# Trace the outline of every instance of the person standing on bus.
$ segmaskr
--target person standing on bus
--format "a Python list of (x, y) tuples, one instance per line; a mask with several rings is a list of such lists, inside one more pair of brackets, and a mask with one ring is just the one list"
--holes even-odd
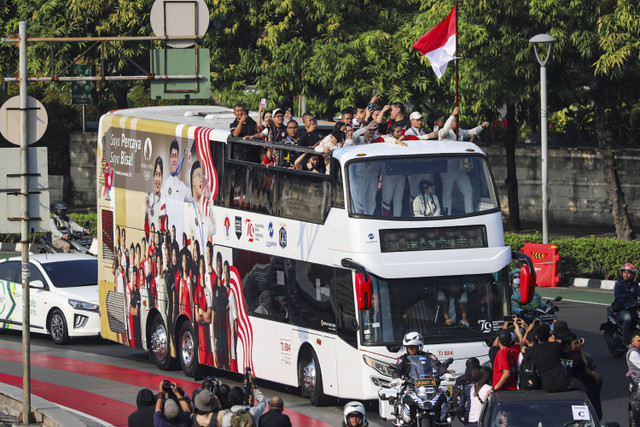
[(195, 307), (195, 322), (197, 327), (199, 352), (199, 360), (201, 363), (213, 366), (213, 355), (211, 347), (212, 340), (211, 335), (210, 325), (212, 321), (211, 292), (206, 286), (206, 267), (204, 257), (201, 255), (198, 261), (199, 279), (199, 283), (195, 291), (194, 303)]
[(318, 126), (313, 114), (308, 112), (303, 114), (302, 118), (304, 126), (303, 130), (299, 132), (298, 145), (302, 146), (311, 147), (313, 148), (322, 138), (322, 137), (318, 131)]
[(209, 237), (214, 236), (216, 231), (216, 225), (213, 207), (213, 201), (211, 197), (211, 193), (199, 161), (195, 161), (192, 166), (190, 175), (192, 196), (190, 202), (184, 204), (184, 223), (185, 231), (187, 236), (195, 236), (195, 239), (199, 246), (203, 248)]
[[(382, 212), (383, 216), (389, 216), (400, 217), (402, 214), (402, 202), (404, 194), (405, 182), (405, 174), (399, 173), (392, 175), (387, 174), (386, 168), (382, 168), (382, 176), (381, 180), (382, 186)], [(404, 146), (408, 145), (403, 141), (403, 129), (401, 124), (394, 124), (391, 128), (391, 133), (383, 137), (384, 141), (388, 143), (392, 143)], [(391, 203), (393, 203), (393, 213), (391, 210)]]
[(154, 227), (155, 230), (162, 231), (163, 220), (162, 222), (161, 219), (166, 213), (166, 207), (163, 200), (162, 195), (163, 167), (162, 157), (158, 156), (155, 161), (154, 166), (154, 187), (152, 192), (147, 194), (145, 200), (145, 225), (149, 227), (149, 228)]
[(228, 309), (229, 311), (229, 296), (227, 288), (222, 284), (222, 256), (219, 251), (216, 255), (216, 275), (213, 290), (213, 313), (215, 352), (216, 362), (216, 367), (222, 369), (229, 369), (229, 355), (228, 342), (229, 320)]
[[(385, 105), (382, 109), (379, 115), (376, 116), (376, 120), (381, 129), (381, 133), (392, 133), (393, 128), (399, 126), (403, 131), (411, 126), (408, 119), (405, 115), (405, 108), (403, 104), (399, 102), (396, 102), (389, 105)], [(385, 123), (383, 123), (385, 113), (390, 110), (389, 120)]]
[(230, 269), (230, 265), (228, 261), (225, 261), (223, 268), (223, 284), (227, 289), (229, 297), (229, 319), (230, 331), (229, 336), (230, 358), (231, 371), (237, 371), (237, 359), (236, 348), (238, 336), (238, 326), (237, 303), (234, 292), (231, 290)]
[(168, 221), (167, 227), (175, 228), (174, 237), (182, 235), (183, 221), (184, 202), (190, 202), (191, 198), (191, 193), (188, 187), (181, 181), (180, 176), (185, 157), (187, 158), (187, 170), (191, 169), (191, 153), (186, 149), (180, 157), (180, 147), (176, 138), (171, 142), (169, 151), (170, 157), (170, 175), (162, 184), (161, 197), (166, 207), (166, 213)]

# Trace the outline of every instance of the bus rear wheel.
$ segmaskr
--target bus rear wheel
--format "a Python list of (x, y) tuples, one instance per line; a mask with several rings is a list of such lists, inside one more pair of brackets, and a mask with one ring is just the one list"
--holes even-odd
[(157, 315), (154, 319), (152, 323), (151, 333), (149, 345), (149, 354), (151, 359), (160, 370), (168, 370), (175, 367), (175, 360), (171, 356), (170, 336), (161, 315)]
[(178, 356), (182, 369), (186, 376), (195, 377), (199, 369), (198, 352), (198, 346), (197, 337), (194, 332), (193, 326), (188, 321), (184, 321), (181, 326), (179, 336), (179, 341)]
[(316, 354), (313, 350), (308, 350), (301, 358), (299, 364), (299, 382), (302, 396), (306, 396), (309, 397), (311, 404), (315, 406), (325, 405), (327, 398), (323, 391), (322, 377), (320, 365), (319, 365)]

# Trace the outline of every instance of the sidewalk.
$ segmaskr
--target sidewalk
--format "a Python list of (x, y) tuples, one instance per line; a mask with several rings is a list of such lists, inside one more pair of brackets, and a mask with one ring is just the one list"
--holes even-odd
[[(31, 399), (31, 404), (36, 420), (36, 424), (29, 424), (30, 426), (61, 427), (81, 427), (85, 426), (94, 427), (102, 427), (108, 424), (99, 422), (94, 419), (48, 401), (32, 394)], [(18, 415), (22, 413), (22, 401), (23, 393), (21, 388), (14, 387), (6, 384), (0, 383), (0, 427), (9, 426), (19, 426), (23, 424), (17, 424)]]

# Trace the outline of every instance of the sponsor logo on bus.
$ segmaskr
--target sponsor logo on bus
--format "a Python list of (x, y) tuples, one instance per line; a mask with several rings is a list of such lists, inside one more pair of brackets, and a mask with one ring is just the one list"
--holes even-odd
[(247, 228), (246, 232), (249, 243), (254, 241), (255, 229), (254, 225), (251, 221), (251, 219), (246, 219)]
[(152, 144), (151, 140), (148, 136), (145, 141), (144, 148), (144, 158), (148, 163), (151, 159), (152, 155)]
[(228, 216), (226, 216), (224, 220), (224, 224), (225, 234), (226, 239), (229, 240), (230, 236), (230, 220)]
[(272, 222), (269, 222), (268, 229), (268, 234), (269, 238), (266, 243), (267, 248), (268, 247), (273, 247), (277, 245), (277, 244), (275, 240), (273, 240), (275, 232), (275, 228)]
[(242, 217), (238, 216), (236, 216), (235, 219), (235, 233), (238, 240), (240, 240), (240, 239), (242, 235)]
[(282, 249), (286, 248), (287, 244), (287, 235), (286, 224), (282, 223), (280, 224), (279, 235), (279, 244)]
[(254, 223), (254, 238), (256, 242), (258, 242), (262, 241), (265, 237), (265, 227), (263, 223)]
[(373, 244), (378, 243), (378, 239), (377, 239), (375, 234), (373, 233), (369, 233), (365, 241), (365, 244)]

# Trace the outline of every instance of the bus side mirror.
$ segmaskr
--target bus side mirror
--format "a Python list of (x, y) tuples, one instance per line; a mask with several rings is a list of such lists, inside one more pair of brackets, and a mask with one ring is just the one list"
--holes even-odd
[(355, 281), (357, 301), (359, 310), (366, 310), (370, 309), (371, 305), (372, 282), (368, 274), (365, 273), (366, 277), (361, 273), (357, 272), (355, 276)]
[(520, 296), (522, 304), (526, 304), (532, 301), (534, 295), (536, 282), (535, 269), (532, 273), (528, 265), (524, 264), (526, 265), (522, 265), (520, 273)]

